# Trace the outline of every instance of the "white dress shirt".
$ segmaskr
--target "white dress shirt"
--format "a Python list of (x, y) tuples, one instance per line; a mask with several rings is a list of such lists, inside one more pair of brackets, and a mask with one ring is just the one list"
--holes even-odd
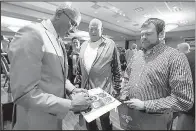
[(94, 61), (96, 58), (98, 50), (98, 48), (102, 41), (102, 39), (97, 40), (99, 41), (93, 42), (89, 41), (89, 42), (84, 54), (84, 61), (87, 72), (89, 73)]

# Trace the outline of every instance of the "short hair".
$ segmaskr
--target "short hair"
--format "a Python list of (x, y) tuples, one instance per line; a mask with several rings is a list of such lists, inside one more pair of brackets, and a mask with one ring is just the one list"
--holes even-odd
[(132, 44), (131, 47), (131, 49), (137, 49), (137, 44)]
[(73, 36), (72, 41), (75, 39), (79, 40), (79, 38), (78, 37), (74, 37)]
[(72, 20), (76, 22), (77, 26), (76, 24), (77, 27), (81, 21), (81, 13), (76, 9), (72, 7), (65, 4), (61, 4), (63, 5), (58, 6), (56, 10), (55, 15), (57, 15), (59, 13), (63, 13), (63, 12), (67, 14)]
[(151, 18), (147, 19), (142, 25), (141, 28), (143, 28), (150, 24), (151, 23), (153, 23), (155, 25), (157, 33), (158, 34), (163, 31), (165, 31), (165, 22), (163, 20), (156, 18)]
[(184, 50), (185, 51), (189, 51), (190, 49), (190, 45), (187, 43), (186, 42), (178, 44), (178, 48), (180, 48)]
[(94, 24), (94, 23), (98, 25), (98, 27), (101, 27), (102, 29), (102, 22), (98, 19), (95, 18), (90, 21), (89, 26), (90, 28), (90, 25)]

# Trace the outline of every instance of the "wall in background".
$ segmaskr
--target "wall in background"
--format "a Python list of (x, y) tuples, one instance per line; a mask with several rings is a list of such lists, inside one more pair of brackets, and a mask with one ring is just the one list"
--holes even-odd
[(114, 40), (114, 41), (118, 48), (119, 47), (125, 48), (125, 41), (120, 41)]
[(168, 32), (168, 34), (166, 34), (166, 39), (167, 37), (166, 42), (166, 44), (174, 48), (178, 47), (177, 46), (177, 44), (184, 42), (184, 38), (190, 38), (188, 37), (193, 38), (195, 38), (195, 30), (187, 30), (189, 31), (174, 32)]
[[(166, 44), (171, 47), (176, 48), (177, 46), (177, 44), (184, 42), (184, 38), (195, 38), (195, 30), (188, 30), (186, 31), (174, 32), (170, 32), (166, 33)], [(139, 48), (141, 45), (139, 36), (137, 37), (136, 38), (136, 43), (138, 46)]]

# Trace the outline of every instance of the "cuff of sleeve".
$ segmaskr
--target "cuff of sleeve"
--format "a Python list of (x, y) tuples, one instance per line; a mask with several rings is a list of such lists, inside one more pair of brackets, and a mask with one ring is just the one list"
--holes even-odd
[(154, 108), (154, 102), (151, 100), (147, 100), (149, 101), (144, 101), (144, 107), (146, 112), (154, 112), (155, 111)]
[(66, 80), (66, 87), (65, 87), (70, 94), (76, 87), (68, 80)]

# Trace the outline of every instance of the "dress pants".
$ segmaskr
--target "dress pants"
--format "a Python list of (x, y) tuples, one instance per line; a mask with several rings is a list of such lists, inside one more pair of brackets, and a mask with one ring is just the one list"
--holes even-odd
[[(100, 115), (100, 120), (102, 128), (102, 130), (112, 130), (112, 124), (110, 124), (110, 120), (109, 115), (110, 117), (110, 112), (109, 112), (105, 114), (101, 116)], [(98, 130), (98, 127), (96, 123), (96, 120), (93, 121), (89, 123), (86, 122), (87, 130)]]
[(176, 130), (195, 130), (195, 118), (192, 116), (188, 114), (180, 113), (178, 116), (178, 122), (177, 120)]

